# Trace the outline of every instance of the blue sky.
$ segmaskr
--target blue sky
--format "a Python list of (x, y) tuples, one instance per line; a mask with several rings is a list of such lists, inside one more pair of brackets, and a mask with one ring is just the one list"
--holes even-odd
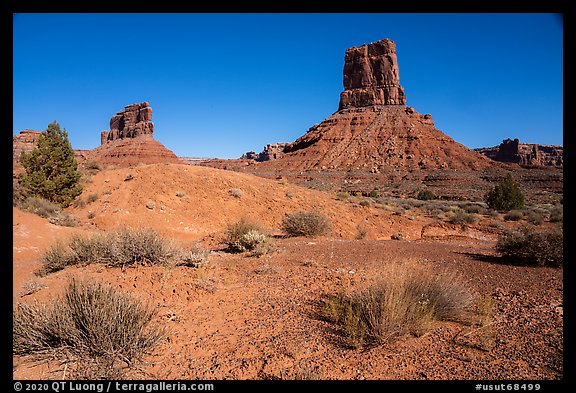
[(13, 14), (13, 135), (26, 128), (44, 130), (53, 119), (67, 130), (73, 148), (90, 149), (99, 146), (100, 131), (109, 129), (109, 118), (129, 104), (148, 101), (153, 109), (156, 138), (179, 156), (236, 158), (248, 150), (261, 151), (266, 143), (294, 141), (311, 127), (337, 111), (340, 93), (343, 89), (344, 54), (347, 48), (388, 38), (396, 42), (401, 83), (407, 96), (407, 103), (419, 112), (432, 114), (436, 127), (457, 141), (471, 148), (498, 145), (504, 138), (517, 138), (526, 143), (563, 144), (563, 29), (561, 16), (554, 14), (522, 13), (518, 14), (363, 14), (359, 13), (267, 14), (93, 14)]

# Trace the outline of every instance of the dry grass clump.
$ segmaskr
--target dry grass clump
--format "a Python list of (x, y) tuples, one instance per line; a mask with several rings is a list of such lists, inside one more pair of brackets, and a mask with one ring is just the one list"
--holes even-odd
[(110, 286), (99, 283), (79, 282), (73, 279), (69, 284), (63, 296), (55, 299), (49, 305), (35, 305), (18, 304), (13, 311), (13, 353), (17, 355), (35, 355), (41, 358), (60, 358), (74, 362), (82, 368), (87, 364), (99, 365), (98, 369), (90, 371), (91, 376), (103, 377), (118, 376), (118, 366), (122, 364), (130, 365), (152, 349), (162, 338), (164, 334), (163, 329), (151, 326), (155, 311), (137, 299), (127, 294), (119, 292)]
[(414, 264), (390, 265), (379, 281), (367, 288), (349, 294), (343, 293), (328, 298), (324, 304), (323, 315), (340, 326), (345, 344), (355, 347), (385, 343), (407, 335), (421, 336), (430, 329), (434, 321), (449, 320), (458, 320), (468, 315), (473, 302), (473, 295), (465, 282), (456, 274), (448, 272), (438, 272), (426, 267)]
[(113, 232), (105, 233), (97, 233), (90, 235), (76, 235), (70, 238), (68, 245), (58, 241), (46, 251), (42, 258), (42, 267), (39, 274), (44, 275), (61, 270), (67, 266), (80, 264), (101, 263), (110, 266), (124, 266), (136, 263), (155, 264), (163, 264), (180, 255), (178, 250), (156, 231), (149, 228), (124, 228)]
[(42, 198), (36, 197), (28, 197), (19, 203), (17, 207), (24, 210), (48, 219), (50, 223), (55, 225), (72, 227), (76, 225), (75, 219), (63, 211), (60, 205), (51, 202)]
[(269, 237), (263, 227), (258, 223), (245, 218), (243, 218), (236, 223), (229, 225), (226, 229), (226, 238), (223, 242), (228, 246), (228, 250), (232, 252), (240, 252), (251, 251), (256, 253), (256, 255), (262, 255), (267, 246), (270, 242)]
[(535, 229), (526, 226), (517, 230), (507, 231), (500, 237), (496, 246), (496, 250), (505, 258), (515, 263), (537, 266), (542, 266), (561, 267), (563, 264), (563, 233), (562, 229)]
[(331, 225), (329, 219), (322, 214), (316, 212), (296, 211), (297, 212), (288, 213), (283, 219), (282, 224), (282, 228), (288, 236), (301, 236), (312, 237), (327, 234), (330, 230)]

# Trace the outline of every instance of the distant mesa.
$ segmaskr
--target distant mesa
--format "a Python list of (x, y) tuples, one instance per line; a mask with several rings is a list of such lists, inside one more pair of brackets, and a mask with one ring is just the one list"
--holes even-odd
[(477, 148), (476, 151), (496, 161), (510, 163), (514, 163), (523, 166), (563, 167), (563, 147), (558, 145), (523, 144), (517, 138), (513, 140), (508, 138), (504, 140), (499, 146), (484, 148)]

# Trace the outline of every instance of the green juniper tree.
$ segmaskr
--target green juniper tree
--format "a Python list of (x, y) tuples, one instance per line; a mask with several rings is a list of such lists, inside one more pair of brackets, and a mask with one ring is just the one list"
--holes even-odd
[(20, 183), (29, 191), (31, 195), (40, 197), (65, 207), (69, 205), (73, 199), (81, 193), (82, 188), (78, 182), (81, 176), (74, 156), (74, 152), (68, 139), (67, 130), (60, 130), (60, 125), (55, 121), (48, 125), (47, 129), (40, 136), (37, 146), (29, 153), (22, 153), (20, 160), (26, 171), (20, 178)]
[(513, 180), (512, 176), (509, 172), (505, 179), (501, 180), (486, 196), (485, 200), (489, 208), (502, 211), (507, 211), (517, 209), (522, 209), (524, 206), (524, 196), (520, 188)]

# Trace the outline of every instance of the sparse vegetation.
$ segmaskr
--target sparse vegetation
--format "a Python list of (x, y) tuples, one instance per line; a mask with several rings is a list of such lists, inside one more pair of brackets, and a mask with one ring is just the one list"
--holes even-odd
[(203, 248), (199, 243), (195, 243), (190, 250), (183, 251), (180, 256), (181, 264), (185, 265), (190, 267), (197, 268), (205, 264), (208, 259), (209, 251)]
[(519, 229), (505, 232), (500, 238), (496, 246), (496, 250), (505, 258), (512, 262), (517, 263), (535, 266), (542, 266), (561, 267), (563, 264), (563, 231), (560, 229), (547, 229), (549, 230), (535, 229), (527, 226)]
[(153, 229), (145, 228), (124, 228), (113, 232), (105, 233), (98, 233), (91, 235), (74, 235), (67, 244), (58, 241), (50, 247), (42, 257), (42, 267), (38, 274), (44, 275), (61, 270), (67, 266), (81, 264), (101, 263), (110, 266), (123, 266), (137, 263), (154, 264), (163, 264), (175, 258), (180, 257), (179, 251)]
[(177, 191), (175, 195), (180, 198), (184, 197), (185, 195), (186, 197), (186, 193), (183, 191)]
[(228, 190), (230, 194), (231, 195), (236, 198), (241, 198), (243, 196), (243, 192), (240, 189), (236, 188), (232, 188)]
[(518, 210), (511, 210), (504, 215), (504, 220), (507, 221), (519, 221), (523, 219), (524, 215), (522, 211)]
[(521, 209), (524, 207), (524, 196), (522, 191), (518, 185), (514, 181), (511, 174), (508, 173), (505, 179), (501, 181), (486, 195), (485, 200), (489, 208), (501, 211), (507, 211)]
[(155, 202), (151, 200), (148, 200), (146, 204), (146, 208), (147, 208), (151, 210), (153, 210), (155, 207)]
[(42, 198), (64, 207), (68, 206), (82, 191), (79, 181), (82, 175), (78, 170), (78, 166), (74, 156), (74, 152), (70, 144), (66, 130), (61, 130), (59, 124), (54, 121), (48, 125), (47, 129), (41, 133), (37, 146), (29, 153), (23, 152), (20, 157), (20, 162), (26, 170), (26, 174), (21, 175), (19, 181), (26, 188), (30, 195)]
[(240, 221), (230, 225), (226, 229), (226, 236), (225, 243), (230, 251), (235, 252), (242, 252), (254, 250), (268, 241), (268, 237), (260, 224), (242, 217)]
[(419, 200), (423, 200), (427, 201), (428, 200), (432, 200), (436, 199), (436, 196), (429, 190), (425, 189), (418, 192), (417, 199)]
[(99, 196), (98, 194), (90, 194), (87, 198), (87, 203), (92, 203), (98, 200)]
[(330, 222), (328, 218), (322, 214), (316, 212), (296, 211), (297, 212), (287, 213), (282, 222), (282, 229), (290, 236), (301, 236), (312, 237), (327, 234), (330, 230)]
[(56, 299), (47, 305), (35, 305), (18, 304), (13, 311), (13, 353), (20, 355), (34, 355), (44, 359), (55, 358), (64, 358), (70, 363), (75, 362), (78, 373), (85, 373), (84, 367), (89, 364), (100, 366), (91, 369), (90, 376), (98, 378), (118, 377), (121, 373), (120, 368), (122, 364), (131, 365), (153, 349), (164, 335), (163, 329), (151, 325), (156, 313), (145, 304), (130, 295), (119, 292), (111, 286), (98, 283), (90, 283), (71, 280), (63, 296)]
[(328, 298), (324, 304), (323, 315), (340, 326), (344, 341), (348, 345), (356, 347), (388, 342), (406, 335), (420, 336), (429, 330), (435, 320), (459, 320), (468, 314), (474, 298), (466, 284), (459, 276), (449, 272), (438, 272), (418, 265), (402, 266), (403, 265), (389, 267), (381, 280), (367, 288), (350, 294), (342, 293)]
[(450, 216), (448, 220), (451, 224), (459, 225), (466, 224), (472, 224), (476, 222), (476, 217), (472, 214), (466, 213), (465, 211), (458, 209), (451, 215)]
[(48, 219), (49, 222), (55, 225), (72, 227), (76, 225), (74, 218), (63, 211), (59, 205), (41, 198), (32, 196), (26, 199), (17, 206), (21, 209)]

